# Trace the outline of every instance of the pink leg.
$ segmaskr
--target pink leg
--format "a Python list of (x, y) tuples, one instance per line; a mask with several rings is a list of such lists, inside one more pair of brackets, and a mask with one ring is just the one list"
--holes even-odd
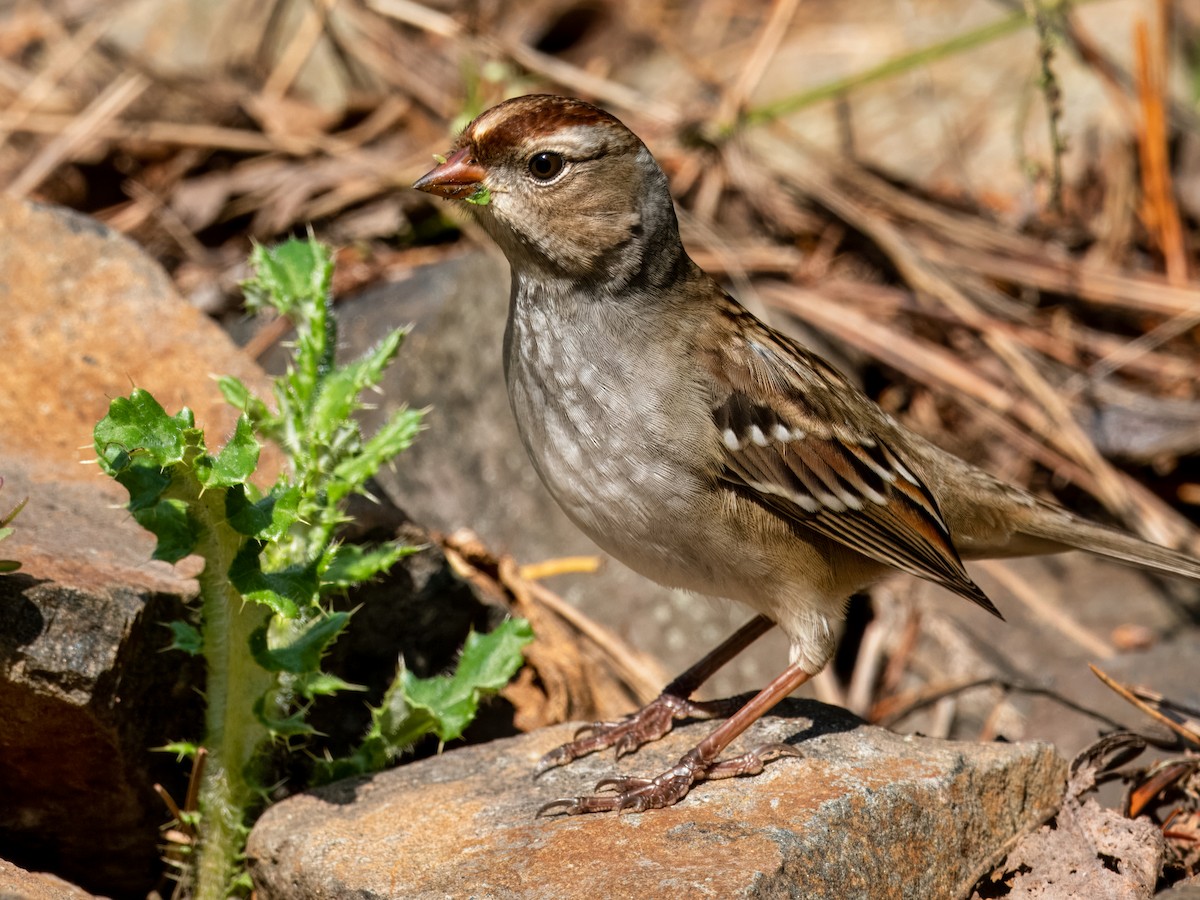
[(557, 810), (569, 814), (615, 811), (641, 811), (669, 806), (683, 798), (697, 781), (761, 773), (765, 761), (784, 756), (800, 756), (799, 751), (791, 745), (780, 743), (767, 744), (728, 760), (717, 761), (719, 754), (755, 721), (810, 678), (812, 674), (793, 662), (785, 671), (679, 760), (675, 766), (653, 779), (630, 777), (603, 779), (596, 787), (596, 791), (612, 791), (602, 795), (557, 799), (540, 808), (538, 815)]
[(711, 701), (690, 701), (690, 695), (718, 670), (744, 649), (772, 628), (775, 623), (761, 615), (750, 621), (720, 645), (670, 683), (656, 699), (638, 711), (618, 721), (595, 722), (579, 730), (575, 740), (548, 753), (538, 763), (534, 776), (598, 750), (615, 747), (617, 758), (634, 751), (643, 744), (659, 739), (670, 731), (675, 721), (690, 717), (704, 719), (726, 716), (737, 711), (739, 698)]

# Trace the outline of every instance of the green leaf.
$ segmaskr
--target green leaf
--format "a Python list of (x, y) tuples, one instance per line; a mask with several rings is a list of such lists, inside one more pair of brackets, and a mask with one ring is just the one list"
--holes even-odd
[(262, 288), (276, 298), (295, 299), (322, 299), (329, 293), (333, 269), (332, 257), (328, 248), (318, 241), (291, 239), (273, 248), (256, 247), (252, 259), (256, 272), (256, 280)]
[[(424, 411), (403, 408), (398, 410), (386, 424), (362, 446), (360, 452), (341, 461), (334, 470), (334, 477), (343, 483), (340, 495), (359, 488), (378, 472), (381, 467), (410, 446), (421, 429)], [(331, 497), (337, 495), (331, 487)]]
[(422, 547), (391, 542), (369, 549), (356, 544), (341, 544), (334, 550), (332, 559), (322, 574), (322, 586), (345, 589), (369, 580), (382, 573), (386, 573), (398, 560), (420, 551)]
[(201, 655), (203, 651), (203, 641), (200, 631), (188, 622), (180, 620), (176, 620), (165, 624), (169, 627), (173, 634), (173, 639), (171, 643), (166, 649), (171, 650), (179, 650), (194, 656)]
[[(24, 508), (28, 502), (28, 496), (15, 505), (7, 514), (0, 518), (0, 526), (7, 526), (14, 521)], [(0, 541), (12, 532), (12, 528), (0, 527)], [(0, 487), (3, 487), (3, 478), (0, 478)]]
[(199, 751), (199, 745), (192, 742), (178, 741), (174, 741), (160, 747), (152, 748), (155, 752), (163, 752), (172, 753), (177, 756), (177, 761), (183, 760), (184, 758), (195, 759)]
[(426, 731), (433, 731), (443, 742), (458, 738), (475, 716), (480, 699), (501, 689), (523, 663), (522, 648), (533, 639), (532, 629), (525, 619), (508, 619), (489, 634), (470, 633), (454, 675), (420, 679), (407, 670), (402, 671), (398, 680), (400, 696), (394, 699), (387, 711), (392, 732), (382, 729), (389, 743), (406, 746)]
[(305, 698), (310, 700), (319, 695), (331, 695), (343, 690), (360, 691), (367, 691), (366, 686), (349, 683), (335, 675), (322, 672), (304, 673), (297, 681), (296, 690)]
[(241, 415), (238, 420), (234, 434), (215, 457), (204, 457), (197, 460), (197, 477), (204, 488), (227, 487), (244, 483), (254, 471), (257, 466), (260, 447), (254, 436), (250, 420), (246, 415)]
[(175, 499), (164, 499), (151, 506), (131, 510), (133, 517), (141, 526), (154, 534), (158, 540), (152, 558), (170, 563), (176, 562), (193, 552), (201, 531), (201, 525), (192, 517), (187, 502)]
[(148, 465), (134, 463), (127, 465), (114, 475), (115, 480), (125, 488), (130, 496), (128, 508), (131, 512), (152, 507), (158, 503), (164, 491), (170, 486), (172, 479), (171, 469), (164, 469), (152, 464)]
[(480, 185), (472, 194), (464, 199), (469, 203), (480, 206), (487, 206), (491, 201), (491, 196), (490, 191), (486, 186)]
[(18, 570), (22, 567), (20, 561), (10, 560), (6, 560), (0, 559), (0, 574), (7, 574)]
[(254, 705), (254, 714), (258, 719), (271, 733), (274, 738), (312, 735), (316, 733), (315, 729), (304, 721), (306, 712), (302, 710), (298, 711), (287, 717), (280, 718), (269, 715), (266, 711), (266, 702), (264, 698), (259, 698)]
[(226, 494), (226, 514), (229, 525), (240, 534), (266, 541), (276, 541), (285, 536), (296, 521), (301, 497), (299, 488), (293, 487), (282, 490), (278, 489), (254, 502), (248, 500), (245, 485), (230, 486)]
[(464, 648), (454, 675), (455, 680), (475, 688), (493, 693), (503, 688), (523, 663), (523, 648), (534, 639), (533, 629), (527, 620), (520, 618), (509, 618), (487, 634), (471, 632), (465, 641)]
[(269, 671), (277, 672), (284, 671), (297, 674), (319, 671), (321, 657), (349, 622), (350, 614), (346, 612), (335, 612), (313, 621), (285, 645), (269, 647), (266, 627), (258, 629), (251, 635), (250, 642), (251, 652), (258, 664)]
[(234, 586), (246, 599), (266, 605), (279, 615), (289, 619), (297, 618), (301, 607), (308, 607), (316, 597), (318, 585), (315, 562), (296, 564), (274, 572), (267, 573), (262, 571), (260, 556), (264, 543), (250, 538), (239, 549), (229, 570), (229, 577)]
[(168, 415), (149, 393), (140, 389), (134, 389), (128, 398), (116, 397), (110, 404), (109, 413), (94, 428), (94, 446), (103, 468), (110, 474), (114, 474), (120, 461), (128, 465), (128, 459), (136, 453), (144, 453), (158, 466), (164, 468), (182, 461), (186, 442), (185, 431), (194, 428), (194, 416), (186, 407), (173, 417)]
[(313, 407), (312, 416), (316, 429), (327, 431), (342, 425), (353, 411), (361, 407), (359, 396), (365, 389), (379, 385), (387, 367), (394, 359), (407, 332), (405, 329), (396, 329), (391, 332), (358, 360), (335, 369), (323, 382)]

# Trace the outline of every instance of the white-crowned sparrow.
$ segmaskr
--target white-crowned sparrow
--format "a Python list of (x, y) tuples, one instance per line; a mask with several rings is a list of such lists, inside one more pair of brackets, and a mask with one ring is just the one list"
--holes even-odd
[(619, 778), (601, 783), (609, 792), (555, 801), (543, 808), (573, 813), (662, 807), (680, 800), (696, 780), (758, 772), (766, 758), (796, 753), (792, 746), (770, 745), (722, 762), (717, 757), (746, 727), (822, 668), (835, 650), (834, 629), (849, 596), (896, 568), (941, 584), (994, 614), (1000, 615), (963, 567), (962, 559), (1041, 554), (1076, 548), (1200, 580), (1200, 561), (1094, 523), (996, 479), (908, 431), (817, 356), (753, 317), (692, 261), (683, 249), (666, 177), (643, 143), (612, 115), (581, 101), (537, 94), (507, 101), (481, 114), (461, 133), (447, 159), (415, 183), (420, 191), (471, 202), (477, 219), (506, 255), (512, 267), (511, 299), (503, 359), (512, 408), (529, 456), (545, 484), (569, 517), (599, 545), (637, 571), (662, 584), (741, 601), (760, 615), (665, 690), (649, 707), (619, 723), (597, 723), (590, 734), (547, 756), (538, 771), (610, 745), (625, 753), (667, 732), (675, 718), (728, 712), (722, 704), (694, 703), (687, 698), (708, 675), (776, 623), (791, 641), (791, 665), (668, 771), (653, 779)]

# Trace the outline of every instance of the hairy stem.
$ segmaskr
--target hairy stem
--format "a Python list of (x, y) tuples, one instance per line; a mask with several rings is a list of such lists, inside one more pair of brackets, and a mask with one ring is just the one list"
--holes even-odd
[(253, 758), (269, 732), (254, 713), (255, 701), (271, 688), (274, 676), (257, 664), (247, 649), (251, 633), (266, 623), (270, 611), (262, 605), (245, 602), (229, 581), (228, 572), (243, 539), (225, 523), (224, 491), (210, 491), (195, 497), (193, 509), (202, 526), (196, 550), (207, 562), (199, 578), (201, 598), (203, 643), (207, 666), (206, 746), (209, 755), (200, 790), (200, 841), (195, 870), (195, 897), (199, 900), (223, 900), (229, 893), (229, 883), (240, 856), (246, 833), (246, 812), (256, 799), (256, 785), (250, 780)]

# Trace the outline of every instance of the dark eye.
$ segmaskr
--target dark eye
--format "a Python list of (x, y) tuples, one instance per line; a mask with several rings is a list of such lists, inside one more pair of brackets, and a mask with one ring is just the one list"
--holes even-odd
[(548, 181), (554, 178), (562, 171), (564, 164), (563, 158), (560, 154), (552, 152), (540, 152), (531, 157), (528, 165), (530, 173), (534, 178), (543, 181)]

